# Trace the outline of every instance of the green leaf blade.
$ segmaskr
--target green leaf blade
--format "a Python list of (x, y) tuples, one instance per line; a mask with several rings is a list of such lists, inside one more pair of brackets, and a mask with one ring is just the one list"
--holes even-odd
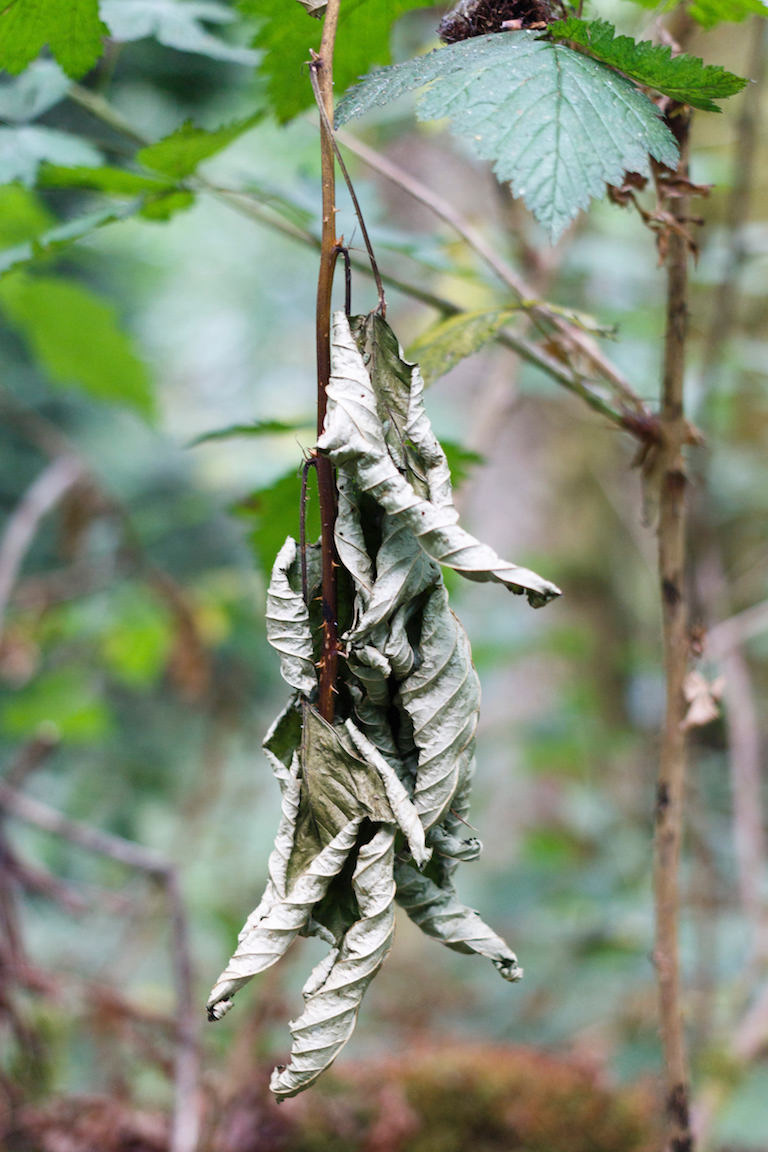
[[(253, 45), (264, 52), (260, 70), (266, 78), (268, 95), (272, 109), (278, 121), (285, 123), (314, 104), (307, 68), (311, 50), (319, 50), (322, 25), (317, 19), (310, 19), (300, 5), (290, 0), (239, 0), (238, 6), (243, 13), (258, 20), (260, 24)], [(388, 63), (390, 59), (389, 41), (392, 25), (401, 15), (413, 9), (428, 6), (425, 0), (359, 0), (351, 4), (342, 4), (334, 63), (334, 77), (337, 90), (342, 91), (374, 65)]]
[(748, 81), (718, 66), (705, 65), (700, 58), (684, 54), (672, 56), (670, 46), (652, 44), (648, 41), (636, 42), (629, 36), (616, 36), (615, 29), (609, 22), (602, 20), (587, 21), (574, 17), (551, 24), (547, 32), (559, 41), (570, 41), (583, 48), (599, 61), (619, 70), (632, 79), (648, 87), (653, 88), (678, 101), (706, 111), (722, 111), (713, 100), (726, 98), (742, 90)]
[(469, 138), (480, 155), (492, 162), (498, 179), (510, 182), (514, 194), (523, 199), (554, 241), (590, 199), (603, 197), (606, 185), (618, 183), (626, 170), (649, 175), (649, 154), (667, 166), (676, 167), (678, 152), (673, 136), (660, 117), (659, 110), (633, 84), (593, 59), (560, 45), (537, 39), (537, 34), (526, 31), (485, 36), (453, 44), (410, 62), (374, 73), (344, 97), (336, 111), (339, 124), (407, 91), (433, 81), (416, 108), (420, 119), (450, 118), (452, 129)]
[(227, 147), (240, 136), (256, 124), (261, 117), (259, 113), (213, 130), (202, 129), (188, 120), (167, 137), (140, 150), (137, 156), (138, 162), (149, 169), (175, 179), (182, 179), (192, 174), (200, 164)]
[(154, 414), (154, 397), (146, 369), (135, 353), (129, 338), (118, 328), (114, 308), (77, 282), (51, 277), (34, 277), (15, 271), (0, 284), (0, 309), (7, 320), (20, 334), (53, 383), (66, 386), (76, 386), (94, 397), (131, 407), (147, 419)]
[(0, 11), (0, 66), (12, 74), (19, 74), (37, 57), (46, 44), (65, 73), (73, 79), (78, 79), (91, 69), (102, 54), (103, 46), (102, 41), (108, 30), (99, 17), (98, 0), (13, 0)]

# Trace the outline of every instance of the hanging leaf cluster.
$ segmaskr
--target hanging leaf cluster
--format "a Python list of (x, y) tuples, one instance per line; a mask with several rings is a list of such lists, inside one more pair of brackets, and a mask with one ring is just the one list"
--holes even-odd
[(512, 949), (457, 897), (452, 880), (459, 861), (476, 859), (482, 847), (467, 827), (480, 689), (465, 631), (449, 607), (441, 566), (448, 566), (471, 580), (498, 582), (538, 608), (560, 592), (534, 572), (505, 561), (459, 526), (446, 459), (425, 414), (420, 369), (404, 361), (395, 336), (379, 314), (350, 319), (342, 312), (335, 315), (327, 417), (317, 449), (329, 455), (338, 472), (337, 552), (349, 594), (335, 723), (328, 724), (316, 710), (320, 566), (318, 547), (309, 548), (303, 560), (295, 540), (288, 538), (277, 556), (268, 593), (267, 633), (293, 695), (263, 744), (282, 792), (282, 814), (270, 860), (265, 892), (240, 933), (236, 950), (208, 997), (209, 1018), (218, 1019), (230, 1009), (235, 992), (281, 957), (297, 935), (318, 935), (330, 948), (303, 988), (304, 1010), (291, 1027), (293, 1042), (289, 1064), (274, 1071), (270, 1088), (279, 1097), (292, 1096), (310, 1085), (335, 1058), (352, 1033), (362, 997), (391, 947), (396, 901), (425, 932), (455, 950), (487, 957), (507, 981), (523, 975)]

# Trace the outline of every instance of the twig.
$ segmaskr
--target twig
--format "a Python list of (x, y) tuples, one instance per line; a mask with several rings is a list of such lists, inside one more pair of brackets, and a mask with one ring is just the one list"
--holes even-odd
[(587, 335), (547, 305), (538, 301), (532, 288), (497, 252), (479, 231), (457, 210), (441, 196), (393, 162), (346, 132), (338, 131), (337, 139), (372, 168), (428, 208), (452, 227), (495, 273), (514, 294), (518, 301), (534, 319), (551, 327), (563, 337), (569, 350), (576, 349), (593, 368), (610, 383), (620, 403), (633, 411), (644, 412), (646, 407), (623, 375), (601, 352)]
[(61, 500), (64, 496), (84, 475), (82, 464), (74, 455), (66, 454), (56, 458), (48, 465), (27, 490), (7, 520), (4, 534), (0, 543), (0, 637), (2, 636), (7, 605), (25, 556), (43, 519)]
[[(568, 364), (556, 359), (525, 338), (505, 330), (495, 337), (498, 342), (512, 350), (579, 397), (596, 411), (618, 426), (632, 431), (621, 406), (614, 406), (596, 391), (594, 382)], [(319, 251), (322, 246), (321, 238), (281, 216), (278, 209), (261, 204), (249, 193), (223, 189), (199, 175), (194, 179), (197, 186), (241, 214), (295, 241)], [(104, 98), (74, 84), (68, 92), (71, 98), (114, 129), (125, 133), (142, 147), (151, 141), (138, 135), (129, 123)], [(389, 287), (432, 308), (445, 317), (460, 315), (462, 308), (438, 295), (389, 273), (382, 272), (382, 280)], [(606, 379), (617, 381), (619, 387), (629, 387), (613, 366), (603, 357), (594, 365)], [(545, 304), (521, 296), (521, 305), (528, 311), (538, 309), (544, 319), (556, 318), (558, 314)], [(651, 414), (630, 388), (626, 399), (631, 411), (648, 418)], [(354, 269), (368, 276), (374, 275), (368, 262), (352, 254), (349, 261)], [(338, 135), (351, 150), (366, 147), (347, 136)], [(510, 275), (517, 279), (518, 288), (527, 287), (511, 268), (505, 265)], [(576, 327), (570, 327), (577, 341), (583, 336)], [(598, 354), (585, 337), (591, 353)], [(470, 236), (479, 234), (470, 227)], [(448, 206), (452, 216), (456, 216), (454, 210)], [(607, 367), (603, 373), (600, 363)], [(436, 195), (426, 190), (432, 198)], [(480, 236), (480, 242), (488, 248)], [(462, 233), (467, 240), (466, 230)]]
[(334, 130), (324, 106), (318, 75), (322, 65), (319, 56), (310, 64), (310, 77), (314, 95), (326, 138), (331, 140), (335, 157), (344, 178), (361, 230), (373, 277), (376, 284), (379, 302), (378, 309), (383, 318), (386, 314), (386, 305), (383, 284), (361, 208), (344, 160), (336, 141)]
[(177, 1006), (176, 1015), (177, 1024), (174, 1087), (175, 1095), (170, 1152), (196, 1152), (199, 1136), (199, 1058), (196, 1019), (192, 995), (190, 954), (186, 913), (175, 867), (160, 853), (81, 822), (72, 820), (42, 802), (0, 782), (0, 807), (5, 813), (68, 841), (82, 849), (96, 853), (148, 875), (163, 887), (168, 905), (171, 925), (172, 955)]
[[(335, 227), (335, 158), (332, 126), (333, 118), (333, 54), (341, 0), (328, 0), (324, 17), (320, 49), (309, 67), (316, 80), (316, 97), (325, 114), (320, 126), (322, 198), (322, 230), (316, 313), (317, 382), (317, 435), (321, 435), (324, 425), (331, 368), (331, 302), (334, 270), (339, 248)], [(334, 538), (336, 514), (336, 492), (334, 470), (329, 457), (318, 454), (316, 468), (321, 526), (322, 570), (322, 605), (323, 633), (319, 672), (318, 711), (329, 723), (334, 719), (334, 699), (338, 662), (337, 588), (336, 577), (337, 562)]]
[[(682, 450), (687, 438), (683, 393), (687, 320), (687, 243), (680, 231), (669, 231), (667, 263), (667, 313), (660, 421), (661, 433), (660, 456), (661, 482), (658, 534), (666, 703), (657, 780), (654, 885), (656, 932), (654, 957), (657, 975), (661, 1037), (664, 1056), (667, 1145), (670, 1152), (692, 1152), (693, 1142), (689, 1111), (689, 1083), (681, 1003), (678, 947), (679, 891), (679, 862), (682, 834), (686, 763), (685, 703), (683, 688), (689, 659), (688, 604), (685, 583), (686, 551), (686, 472)], [(679, 176), (687, 179), (688, 115), (682, 108), (671, 121), (680, 145)], [(669, 211), (681, 222), (687, 214), (687, 197), (671, 201)]]

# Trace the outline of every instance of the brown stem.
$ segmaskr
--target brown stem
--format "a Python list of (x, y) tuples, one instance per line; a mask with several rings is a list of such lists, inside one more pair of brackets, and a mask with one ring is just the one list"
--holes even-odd
[[(664, 1057), (667, 1124), (667, 1148), (672, 1152), (692, 1152), (693, 1144), (689, 1113), (689, 1085), (681, 1005), (678, 949), (679, 891), (679, 860), (682, 834), (686, 763), (685, 704), (683, 689), (689, 657), (688, 610), (685, 583), (686, 472), (683, 454), (686, 432), (683, 392), (687, 319), (687, 273), (688, 247), (682, 228), (670, 230), (667, 260), (667, 311), (661, 410), (660, 417), (662, 480), (659, 511), (658, 556), (662, 612), (664, 664), (666, 687), (666, 714), (662, 733), (657, 788), (654, 884), (656, 923), (655, 953), (661, 1036)], [(679, 176), (687, 179), (688, 115), (682, 108), (670, 121), (680, 146)], [(670, 201), (669, 210), (682, 224), (687, 214), (687, 197)]]
[[(320, 49), (310, 66), (317, 78), (317, 91), (325, 114), (320, 124), (322, 199), (322, 227), (316, 315), (317, 381), (317, 433), (322, 433), (325, 418), (331, 366), (331, 302), (334, 270), (338, 251), (335, 226), (335, 166), (334, 143), (329, 128), (333, 121), (333, 53), (341, 0), (329, 0), (325, 13)], [(322, 567), (322, 606), (323, 632), (319, 674), (319, 710), (324, 719), (331, 723), (334, 715), (334, 698), (338, 659), (337, 592), (334, 534), (336, 514), (336, 493), (334, 471), (329, 457), (317, 454), (317, 473), (321, 527)]]

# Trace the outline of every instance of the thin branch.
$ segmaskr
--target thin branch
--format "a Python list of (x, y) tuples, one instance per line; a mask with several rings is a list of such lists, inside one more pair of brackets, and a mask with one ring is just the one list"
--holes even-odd
[[(335, 226), (335, 159), (333, 133), (333, 54), (341, 0), (329, 0), (325, 12), (319, 53), (313, 58), (310, 68), (315, 80), (318, 105), (325, 113), (320, 126), (322, 201), (322, 227), (316, 313), (317, 386), (317, 432), (319, 437), (323, 431), (331, 369), (331, 317), (333, 278), (339, 248)], [(335, 710), (334, 698), (338, 663), (337, 587), (336, 577), (337, 561), (335, 546), (336, 492), (334, 469), (329, 457), (318, 454), (316, 466), (321, 524), (323, 637), (319, 669), (318, 710), (325, 720), (332, 722)]]
[(144, 873), (162, 885), (168, 905), (172, 944), (172, 958), (177, 1005), (176, 1014), (177, 1031), (174, 1082), (175, 1095), (170, 1152), (196, 1152), (199, 1136), (199, 1060), (196, 1015), (193, 1004), (190, 953), (186, 912), (175, 868), (163, 855), (126, 839), (69, 818), (42, 802), (0, 782), (0, 809), (8, 815), (64, 839), (82, 849), (102, 855), (121, 864)]
[(393, 162), (346, 132), (339, 131), (336, 138), (373, 169), (425, 206), (451, 226), (494, 272), (513, 293), (518, 301), (535, 320), (555, 329), (571, 351), (575, 350), (603, 377), (610, 383), (620, 403), (633, 411), (646, 412), (646, 407), (623, 375), (602, 353), (590, 337), (548, 305), (537, 300), (532, 288), (465, 217), (444, 198)]
[[(613, 405), (597, 389), (596, 383), (564, 361), (558, 360), (524, 337), (505, 330), (496, 335), (497, 341), (517, 354), (583, 400), (594, 410), (618, 426), (632, 432), (632, 427), (622, 406)], [(262, 204), (249, 193), (224, 189), (198, 175), (194, 181), (201, 189), (239, 213), (295, 241), (320, 251), (322, 247), (321, 238), (281, 216), (278, 208)], [(125, 132), (141, 146), (150, 141), (138, 135), (129, 123), (104, 98), (74, 84), (69, 93), (72, 99), (116, 130)], [(464, 309), (445, 298), (389, 273), (382, 272), (382, 280), (388, 287), (435, 310), (444, 317), (459, 315)], [(510, 266), (504, 265), (505, 272), (502, 278), (520, 298), (521, 306), (527, 311), (537, 310), (543, 319), (563, 322), (578, 341), (582, 337), (590, 345), (588, 354), (599, 355), (585, 335), (575, 326), (571, 326), (549, 306), (532, 299), (521, 289), (528, 288)], [(631, 412), (651, 419), (651, 414), (615, 369), (604, 357), (594, 362), (596, 370), (609, 381), (615, 381), (619, 389), (628, 388), (626, 400)], [(445, 217), (477, 251), (477, 238), (484, 249), (478, 253), (496, 256), (472, 226), (465, 223), (445, 201), (440, 202), (451, 215)], [(357, 150), (367, 163), (369, 155), (379, 157), (363, 145), (346, 134), (336, 133), (351, 151)], [(355, 270), (369, 276), (374, 275), (367, 261), (350, 253), (350, 263)], [(436, 194), (425, 188), (425, 193), (436, 203)], [(505, 277), (509, 274), (520, 291)]]
[(0, 638), (3, 631), (6, 610), (11, 593), (16, 582), (25, 556), (31, 545), (41, 522), (75, 484), (83, 478), (84, 472), (81, 462), (73, 455), (67, 454), (54, 459), (40, 474), (24, 494), (8, 518), (0, 545)]
[(320, 68), (320, 56), (310, 64), (310, 77), (316, 103), (326, 137), (331, 141), (336, 159), (345, 181), (363, 237), (373, 277), (376, 284), (379, 302), (378, 309), (383, 318), (386, 314), (386, 305), (383, 284), (362, 211), (351, 179), (336, 140), (333, 128), (324, 105), (318, 75)]
[[(665, 1098), (667, 1122), (667, 1146), (670, 1152), (692, 1152), (693, 1142), (689, 1111), (689, 1080), (681, 1004), (678, 935), (680, 901), (678, 872), (683, 827), (686, 763), (685, 701), (683, 689), (689, 661), (688, 606), (686, 587), (686, 500), (687, 478), (682, 449), (687, 437), (683, 392), (688, 299), (687, 270), (688, 246), (681, 230), (673, 229), (669, 233), (667, 259), (667, 312), (660, 420), (661, 433), (660, 456), (661, 484), (658, 533), (666, 704), (657, 780), (654, 885), (656, 932), (654, 957), (657, 975), (660, 1027), (665, 1069)], [(682, 109), (670, 121), (680, 146), (679, 177), (688, 178), (688, 113)], [(687, 197), (671, 201), (669, 210), (681, 224), (688, 213)]]

